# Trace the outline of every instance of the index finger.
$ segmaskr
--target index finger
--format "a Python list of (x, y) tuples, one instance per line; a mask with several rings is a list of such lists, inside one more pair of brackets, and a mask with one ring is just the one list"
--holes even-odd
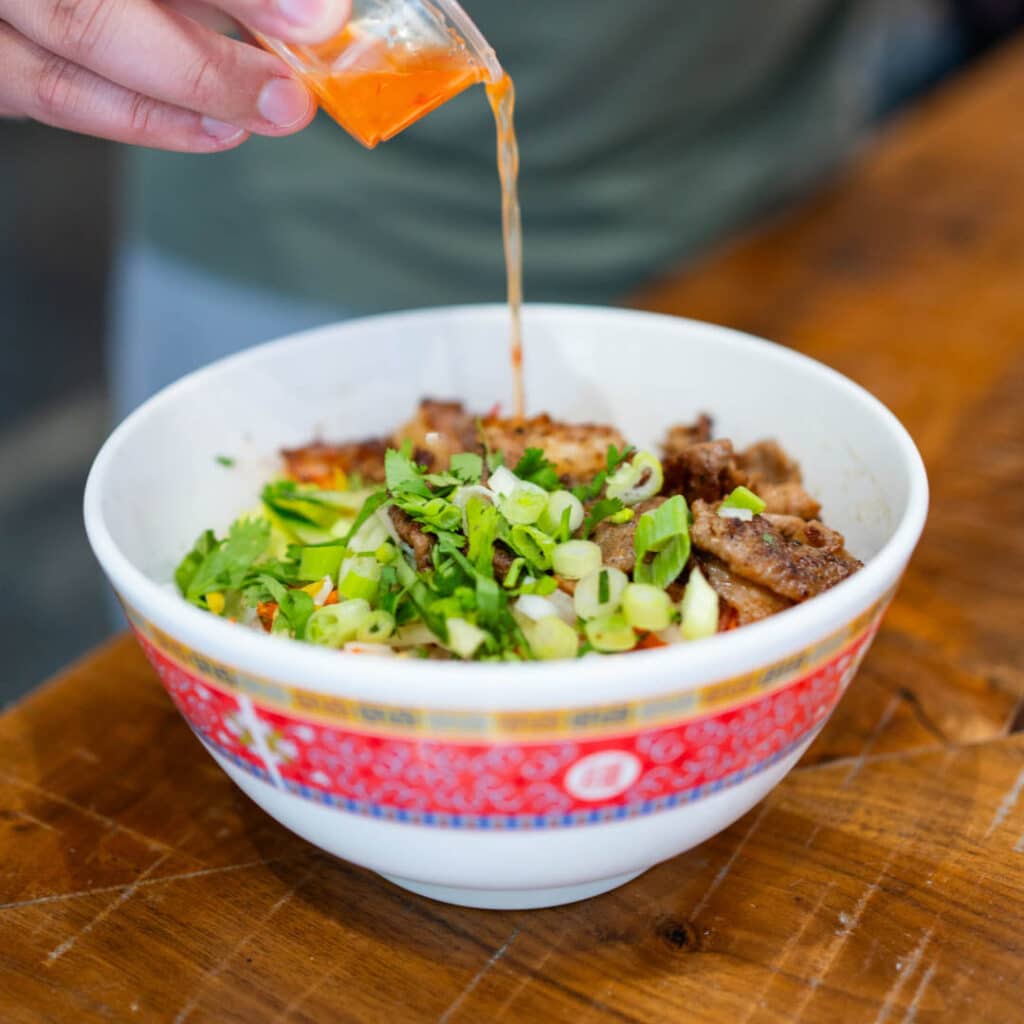
[(132, 91), (264, 135), (281, 135), (305, 126), (316, 110), (310, 92), (293, 78), (277, 58), (257, 48), (220, 35), (173, 10), (149, 0), (35, 0), (27, 4), (17, 0), (0, 0), (0, 18), (44, 49)]

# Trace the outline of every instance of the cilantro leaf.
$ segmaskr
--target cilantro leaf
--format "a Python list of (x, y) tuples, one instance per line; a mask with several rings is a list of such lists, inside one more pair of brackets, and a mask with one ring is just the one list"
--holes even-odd
[[(265, 554), (270, 542), (270, 523), (263, 519), (238, 519), (230, 528), (227, 539), (210, 549), (197, 566), (188, 583), (185, 596), (195, 604), (206, 594), (217, 590), (240, 587), (256, 561)], [(179, 566), (179, 572), (184, 576), (189, 570)], [(205, 534), (200, 542), (210, 543)], [(196, 553), (195, 548), (187, 559)]]
[(627, 444), (619, 451), (614, 444), (609, 444), (606, 456), (607, 472), (611, 474), (628, 458), (636, 451), (635, 447)]
[(433, 496), (428, 490), (426, 498), (418, 493), (401, 492), (394, 497), (394, 505), (419, 523), (428, 532), (449, 532), (460, 530), (462, 525), (462, 509), (440, 496)]
[(450, 472), (464, 484), (479, 484), (483, 471), (483, 459), (479, 454), (471, 452), (465, 452), (452, 455), (450, 461)]
[(519, 478), (551, 491), (559, 489), (561, 485), (555, 466), (546, 457), (542, 449), (530, 447), (526, 449), (523, 455), (515, 467), (514, 472)]
[(405, 494), (412, 494), (430, 498), (431, 491), (423, 476), (422, 469), (414, 463), (410, 455), (390, 448), (385, 455), (385, 473), (387, 488), (392, 495)]
[(475, 496), (470, 498), (466, 507), (468, 546), (467, 556), (469, 561), (480, 572), (493, 576), (494, 543), (498, 538), (500, 530), (500, 514), (492, 504)]
[(621, 511), (625, 506), (619, 498), (606, 498), (598, 501), (593, 505), (583, 524), (582, 531), (583, 538), (588, 538), (594, 529), (600, 522)]
[(190, 552), (184, 557), (175, 570), (174, 578), (179, 590), (183, 595), (187, 595), (191, 583), (204, 560), (219, 544), (212, 530), (207, 530), (198, 538)]

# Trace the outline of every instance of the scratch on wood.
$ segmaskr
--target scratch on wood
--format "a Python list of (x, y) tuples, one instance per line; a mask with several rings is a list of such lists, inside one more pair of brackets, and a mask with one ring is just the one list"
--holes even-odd
[(203, 993), (208, 986), (224, 969), (235, 955), (249, 942), (262, 931), (279, 910), (287, 904), (312, 875), (318, 864), (314, 861), (291, 888), (278, 899), (257, 922), (255, 927), (247, 933), (209, 970), (200, 978), (194, 994), (184, 1003), (174, 1018), (173, 1024), (183, 1024), (197, 1007)]
[(827, 898), (835, 887), (836, 883), (831, 880), (823, 889), (816, 903), (806, 912), (798, 929), (792, 933), (770, 966), (770, 976), (759, 992), (756, 998), (750, 999), (747, 1012), (740, 1024), (746, 1024), (760, 1008), (761, 1004), (775, 980), (776, 976), (781, 973), (796, 945), (800, 940), (811, 922), (816, 919)]
[(848, 915), (840, 915), (841, 928), (831, 942), (814, 975), (809, 982), (803, 996), (792, 1017), (793, 1022), (802, 1019), (802, 1014), (836, 961), (851, 936), (858, 926), (866, 908), (871, 899), (879, 889), (880, 884), (893, 860), (896, 850), (891, 850), (887, 856), (876, 878), (861, 895), (854, 906), (852, 913)]
[(1001, 826), (1016, 805), (1024, 788), (1024, 769), (1023, 767), (1017, 777), (1001, 801), (985, 833), (985, 838), (989, 837), (997, 828)]
[(861, 752), (853, 761), (849, 771), (843, 781), (841, 788), (846, 788), (856, 777), (862, 769), (871, 750), (886, 728), (898, 709), (902, 701), (900, 696), (896, 695), (889, 701), (862, 747)]
[(63, 796), (6, 773), (0, 773), (0, 780), (14, 786), (29, 790), (63, 806), (73, 809), (105, 825), (112, 830), (119, 831), (134, 838), (153, 849), (172, 853), (179, 852), (169, 845), (137, 831), (97, 811), (74, 802)]
[(1015, 844), (1013, 848), (1014, 852), (1020, 853), (1024, 852), (1024, 833), (1022, 833)]
[(478, 971), (463, 990), (438, 1018), (437, 1024), (445, 1024), (485, 977), (504, 956), (520, 933), (521, 929), (518, 925), (511, 933), (502, 945), (498, 948)]
[(916, 970), (925, 950), (930, 942), (934, 931), (934, 924), (925, 931), (904, 965), (898, 967), (898, 977), (890, 988), (873, 1024), (885, 1024), (889, 1017), (903, 987)]
[(822, 822), (816, 822), (810, 834), (804, 844), (803, 843), (805, 849), (810, 849), (823, 827)]
[(561, 951), (563, 939), (574, 926), (569, 918), (562, 926), (555, 935), (546, 941), (546, 948), (540, 959), (533, 963), (529, 970), (519, 971), (517, 984), (505, 994), (500, 1006), (492, 1012), (489, 1024), (493, 1024), (504, 1018), (506, 1010), (513, 1005), (518, 995), (531, 981), (541, 978), (545, 966), (554, 954)]
[[(127, 889), (162, 885), (173, 882), (236, 871), (258, 866), (285, 862), (281, 859), (260, 859), (238, 864), (204, 869), (154, 878), (141, 878), (135, 882), (38, 897), (26, 900), (0, 904), (0, 911), (19, 909), (44, 904), (66, 901), (99, 894), (121, 892)], [(159, 860), (165, 860), (169, 853)]]
[(125, 903), (135, 894), (146, 877), (158, 868), (171, 854), (164, 854), (150, 865), (139, 877), (135, 882), (131, 884), (114, 900), (97, 914), (84, 926), (71, 936), (56, 947), (47, 955), (45, 963), (50, 966), (72, 949), (79, 939), (91, 931), (101, 922)]
[(294, 997), (269, 1024), (277, 1024), (284, 1021), (316, 991), (336, 974), (336, 968), (332, 967), (316, 978), (314, 982), (309, 985)]
[(695, 920), (708, 903), (715, 892), (725, 880), (745, 846), (752, 837), (760, 825), (769, 808), (767, 800), (762, 805), (752, 824), (737, 844), (727, 861), (717, 873), (704, 893), (689, 915), (691, 920)]
[(912, 1000), (903, 1017), (901, 1024), (912, 1024), (916, 1019), (916, 1014), (922, 998), (934, 975), (937, 967), (936, 961), (932, 961), (922, 975), (921, 979), (913, 996)]
[(18, 809), (14, 813), (20, 818), (30, 822), (40, 827), (50, 831), (59, 832), (54, 826), (22, 810)]

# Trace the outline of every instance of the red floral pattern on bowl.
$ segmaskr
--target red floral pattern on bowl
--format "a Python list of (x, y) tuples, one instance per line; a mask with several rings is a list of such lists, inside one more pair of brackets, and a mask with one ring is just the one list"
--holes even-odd
[(139, 641), (174, 701), (198, 736), (211, 748), (264, 780), (297, 795), (350, 812), (398, 821), (455, 828), (547, 828), (586, 824), (651, 813), (685, 803), (733, 785), (777, 762), (807, 738), (829, 715), (852, 678), (876, 630), (877, 621), (826, 662), (765, 694), (713, 713), (691, 715), (666, 727), (545, 742), (461, 742), (377, 734), (346, 728), (261, 705), (181, 666), (138, 630)]

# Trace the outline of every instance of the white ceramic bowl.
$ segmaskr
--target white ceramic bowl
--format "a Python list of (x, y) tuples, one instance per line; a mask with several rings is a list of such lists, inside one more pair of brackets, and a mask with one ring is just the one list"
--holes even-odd
[[(278, 821), (324, 850), (372, 869), (408, 889), (453, 903), (502, 909), (555, 905), (606, 891), (721, 831), (765, 796), (803, 754), (850, 682), (924, 526), (928, 487), (921, 459), (907, 433), (880, 403), (840, 375), (791, 351), (729, 330), (679, 319), (611, 309), (533, 306), (525, 312), (529, 406), (566, 418), (612, 421), (639, 445), (657, 442), (666, 427), (708, 409), (719, 433), (741, 444), (776, 436), (801, 460), (810, 489), (867, 567), (824, 595), (764, 622), (690, 645), (570, 663), (503, 665), (407, 661), (348, 656), (248, 631), (190, 607), (166, 586), (174, 566), (199, 533), (253, 507), (262, 482), (278, 468), (277, 450), (318, 436), (341, 440), (388, 432), (408, 416), (421, 396), (454, 397), (481, 411), (508, 394), (507, 312), (497, 306), (438, 309), (349, 322), (265, 345), (188, 376), (149, 401), (115, 431), (95, 460), (85, 494), (85, 520), (91, 544), (168, 691), (212, 756), (244, 791)], [(231, 470), (217, 463), (219, 453), (238, 460)]]

